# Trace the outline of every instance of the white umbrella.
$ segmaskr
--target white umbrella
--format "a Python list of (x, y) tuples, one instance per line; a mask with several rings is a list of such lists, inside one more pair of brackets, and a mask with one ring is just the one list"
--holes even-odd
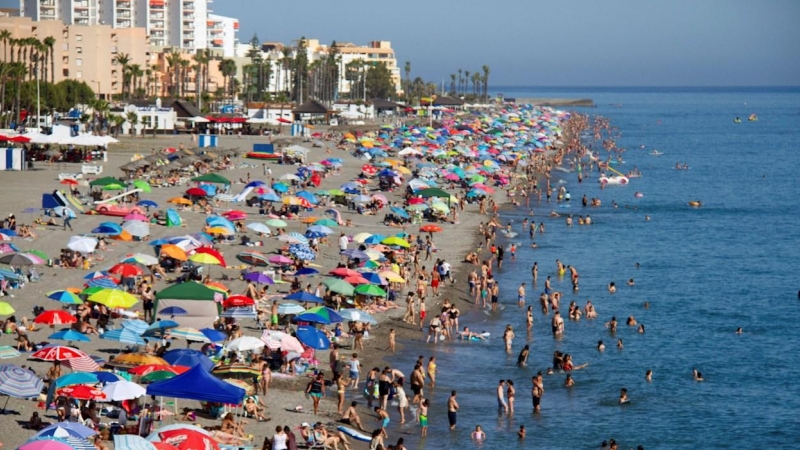
[(74, 251), (84, 253), (92, 253), (96, 248), (98, 244), (98, 240), (92, 237), (86, 236), (72, 236), (69, 241), (67, 245), (68, 248)]
[(270, 234), (272, 232), (271, 231), (266, 225), (262, 223), (255, 222), (247, 225), (246, 227), (251, 230), (258, 233), (266, 234)]
[(354, 196), (353, 201), (356, 203), (368, 203), (372, 201), (372, 198), (368, 196), (364, 195), (359, 195), (355, 197)]
[(278, 314), (284, 315), (289, 314), (295, 314), (293, 315), (299, 314), (306, 310), (303, 306), (295, 303), (281, 303), (278, 308)]
[(124, 380), (123, 380), (108, 384), (101, 390), (106, 396), (107, 400), (116, 401), (130, 400), (133, 399), (138, 398), (146, 394), (146, 389), (136, 383)]
[(304, 243), (297, 238), (297, 237), (289, 235), (290, 234), (285, 234), (278, 237), (278, 240), (282, 242), (286, 242), (292, 244), (297, 244)]
[(150, 228), (149, 223), (145, 222), (131, 220), (131, 221), (126, 222), (122, 225), (122, 229), (128, 232), (133, 236), (141, 238), (150, 235)]
[(370, 315), (360, 310), (356, 309), (343, 309), (338, 312), (342, 318), (348, 321), (369, 323), (372, 324), (377, 324), (376, 319)]
[(120, 259), (121, 262), (127, 260), (132, 259), (142, 264), (149, 266), (159, 264), (159, 259), (153, 256), (140, 253), (133, 254), (129, 254)]
[(260, 339), (250, 336), (245, 336), (238, 338), (231, 341), (225, 345), (225, 348), (230, 351), (237, 351), (241, 352), (252, 351), (260, 349), (264, 347), (266, 343)]
[(286, 174), (280, 177), (281, 180), (294, 180), (296, 181), (301, 179), (297, 176), (293, 174)]
[(420, 151), (414, 148), (410, 147), (408, 147), (398, 152), (398, 155), (402, 156), (411, 155), (420, 155), (421, 153)]

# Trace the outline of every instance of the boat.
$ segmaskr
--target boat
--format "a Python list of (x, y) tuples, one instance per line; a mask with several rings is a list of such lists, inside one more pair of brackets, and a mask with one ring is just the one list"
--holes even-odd
[(650, 155), (655, 156), (660, 156), (664, 154), (664, 153), (654, 149), (654, 150), (649, 153)]
[(748, 119), (750, 122), (754, 122), (758, 121), (758, 118), (756, 114), (751, 114), (748, 118)]
[(695, 208), (700, 207), (702, 206), (702, 202), (698, 200), (688, 201), (688, 205)]

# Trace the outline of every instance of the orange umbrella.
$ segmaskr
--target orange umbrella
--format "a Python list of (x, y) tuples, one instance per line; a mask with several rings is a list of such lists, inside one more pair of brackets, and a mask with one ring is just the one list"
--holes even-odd
[(209, 281), (204, 284), (210, 288), (218, 290), (222, 292), (230, 292), (229, 288), (223, 284), (219, 282)]
[(167, 202), (170, 203), (176, 204), (187, 205), (191, 206), (193, 203), (189, 200), (185, 198), (181, 197), (176, 197), (168, 200)]
[(65, 289), (67, 291), (75, 294), (79, 294), (81, 293), (83, 289), (75, 287), (69, 287)]
[(127, 231), (126, 230), (122, 230), (118, 235), (115, 235), (111, 236), (111, 239), (123, 241), (132, 241), (133, 239), (132, 235)]
[(442, 228), (436, 225), (428, 224), (430, 225), (425, 225), (421, 227), (420, 228), (420, 232), (429, 232), (427, 233), (441, 232)]
[(315, 223), (318, 219), (317, 217), (306, 217), (301, 220), (302, 223), (307, 224), (311, 224)]
[(171, 258), (181, 261), (188, 261), (188, 256), (185, 251), (176, 245), (172, 244), (166, 244), (161, 247), (161, 254), (165, 255)]

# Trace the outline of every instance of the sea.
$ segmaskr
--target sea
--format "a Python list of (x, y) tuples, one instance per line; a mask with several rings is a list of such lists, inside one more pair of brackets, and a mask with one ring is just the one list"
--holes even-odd
[[(800, 448), (800, 220), (800, 88), (572, 88), (504, 87), (493, 90), (511, 98), (591, 98), (597, 107), (572, 109), (580, 113), (605, 117), (622, 132), (616, 145), (627, 149), (616, 170), (626, 173), (635, 167), (643, 174), (626, 185), (600, 189), (596, 174), (578, 184), (577, 173), (556, 172), (556, 182), (565, 185), (571, 194), (570, 206), (532, 201), (533, 219), (546, 225), (546, 233), (537, 236), (535, 250), (527, 233), (500, 242), (518, 244), (517, 257), (495, 272), (501, 287), (501, 310), (495, 313), (474, 308), (460, 299), (461, 326), (492, 333), (488, 342), (447, 342), (435, 345), (409, 341), (393, 361), (395, 366), (409, 374), (418, 355), (437, 357), (439, 372), (436, 389), (425, 389), (431, 403), (429, 436), (421, 441), (417, 424), (390, 428), (390, 443), (403, 436), (409, 448), (560, 449), (599, 448), (602, 441), (615, 439), (622, 448)], [(550, 331), (550, 316), (544, 316), (537, 305), (546, 276), (552, 276), (553, 287), (563, 293), (562, 316), (573, 299), (582, 307), (590, 299), (600, 316), (594, 320), (567, 321), (564, 339), (555, 340)], [(572, 372), (575, 387), (564, 387), (565, 373), (545, 374), (541, 413), (532, 413), (530, 377), (549, 368), (555, 350), (571, 354), (575, 364), (590, 363), (585, 369)], [(517, 392), (514, 415), (498, 414), (495, 392), (500, 379), (514, 381)], [(531, 337), (525, 334), (525, 311), (516, 304), (516, 289), (527, 282), (527, 305), (534, 304), (535, 324)], [(457, 390), (460, 405), (457, 430), (448, 430), (446, 404), (451, 390)], [(572, 292), (569, 278), (556, 275), (556, 259), (580, 271), (580, 291)], [(522, 207), (503, 212), (501, 220), (518, 230), (529, 209)], [(507, 323), (517, 332), (511, 355), (505, 353), (501, 335)], [(566, 227), (565, 215), (592, 215), (593, 225)], [(516, 367), (517, 354), (527, 343), (531, 350), (527, 368)], [(473, 442), (469, 433), (480, 424), (488, 436), (484, 443)], [(631, 314), (646, 327), (644, 335), (624, 323)], [(603, 206), (583, 208), (579, 199), (600, 197)], [(620, 323), (615, 335), (604, 326), (614, 315)], [(627, 388), (630, 404), (617, 404), (621, 387)], [(540, 281), (533, 286), (530, 268), (537, 261)], [(521, 424), (528, 430), (524, 442), (516, 436)], [(705, 382), (694, 381), (692, 369), (702, 372)], [(619, 288), (613, 296), (606, 288), (612, 280)], [(702, 208), (688, 207), (689, 200), (701, 200)], [(608, 347), (601, 353), (596, 349), (599, 339)], [(676, 163), (689, 165), (689, 170), (675, 170)], [(652, 382), (645, 381), (646, 370), (653, 370)], [(617, 339), (623, 339), (624, 349), (617, 349)], [(551, 210), (563, 217), (549, 218)], [(746, 119), (754, 112), (757, 122)], [(655, 148), (664, 155), (650, 155)]]

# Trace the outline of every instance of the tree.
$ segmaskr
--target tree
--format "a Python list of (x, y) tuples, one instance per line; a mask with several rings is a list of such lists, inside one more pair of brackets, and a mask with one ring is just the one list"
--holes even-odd
[(181, 54), (177, 50), (173, 49), (165, 58), (169, 66), (170, 74), (170, 86), (168, 90), (169, 94), (173, 97), (178, 97), (179, 95), (178, 89), (179, 89), (178, 77), (179, 73), (179, 66), (181, 58)]
[(409, 103), (410, 96), (411, 82), (410, 76), (411, 72), (411, 61), (406, 61), (404, 65), (405, 79), (404, 95), (407, 103)]
[(450, 95), (456, 96), (456, 74), (450, 74), (451, 79), (450, 90)]
[(186, 94), (188, 82), (188, 73), (191, 63), (189, 60), (182, 59), (179, 61), (180, 73), (180, 95), (186, 98)]
[(490, 68), (487, 64), (482, 66), (483, 76), (483, 93), (484, 101), (488, 101), (488, 82), (489, 78)]
[(219, 69), (224, 78), (224, 90), (223, 90), (225, 98), (231, 95), (234, 90), (233, 87), (233, 80), (235, 76), (237, 71), (237, 67), (235, 61), (231, 59), (224, 59), (219, 62)]
[(130, 75), (128, 70), (129, 66), (128, 65), (131, 60), (129, 54), (125, 53), (118, 53), (114, 59), (114, 62), (119, 65), (121, 65), (121, 71), (123, 75), (123, 80), (121, 94), (123, 95), (123, 99), (128, 90), (128, 86)]
[(290, 83), (289, 82), (291, 79), (292, 68), (294, 64), (294, 59), (292, 55), (292, 50), (288, 47), (284, 47), (282, 50), (282, 54), (283, 56), (280, 61), (282, 69), (283, 76), (282, 85), (279, 90), (285, 92), (289, 92)]
[(303, 35), (299, 41), (292, 69), (293, 73), (293, 99), (299, 104), (303, 103), (309, 97), (307, 84), (309, 65), (306, 39)]
[(54, 37), (48, 35), (43, 41), (44, 45), (47, 47), (48, 51), (50, 67), (49, 74), (50, 72), (50, 83), (55, 84), (54, 77), (55, 79), (55, 61), (54, 48), (56, 41)]
[(131, 134), (135, 136), (136, 130), (136, 126), (139, 122), (139, 118), (136, 112), (129, 112), (127, 113), (126, 114), (126, 121), (130, 124)]
[(5, 101), (6, 85), (7, 81), (11, 79), (9, 75), (11, 74), (12, 68), (12, 64), (0, 61), (0, 128), (6, 128), (5, 113)]
[(12, 35), (10, 31), (6, 29), (0, 31), (0, 40), (3, 44), (3, 61), (9, 61), (8, 54), (8, 47), (9, 43), (12, 38)]
[(198, 51), (194, 56), (194, 61), (197, 63), (194, 67), (196, 73), (195, 80), (195, 88), (197, 97), (196, 100), (198, 109), (201, 109), (202, 105), (203, 93), (205, 87), (203, 83), (206, 77), (205, 70), (210, 59), (210, 55), (207, 49), (203, 49)]
[(133, 93), (133, 97), (135, 98), (139, 97), (139, 93), (141, 81), (141, 79), (144, 73), (139, 64), (131, 64), (128, 69), (130, 73), (131, 81), (131, 90)]
[(456, 93), (458, 95), (460, 93), (462, 84), (462, 74), (463, 70), (462, 69), (459, 69), (457, 70), (458, 74), (458, 87)]
[(110, 117), (110, 120), (115, 137), (118, 137), (120, 132), (123, 125), (126, 121), (125, 117), (118, 115), (114, 115)]
[(391, 77), (391, 73), (385, 63), (381, 62), (370, 67), (366, 74), (366, 91), (368, 98), (379, 98), (386, 99), (392, 96), (395, 92), (395, 87)]

